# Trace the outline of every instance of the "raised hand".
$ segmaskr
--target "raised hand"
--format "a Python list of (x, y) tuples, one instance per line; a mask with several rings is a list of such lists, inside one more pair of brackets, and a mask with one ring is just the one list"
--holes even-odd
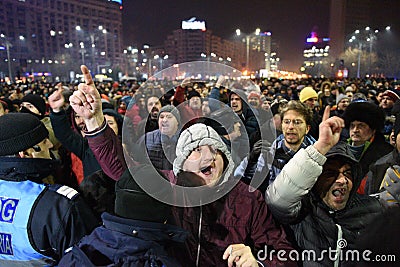
[(58, 89), (51, 94), (48, 99), (49, 104), (53, 111), (54, 112), (60, 112), (60, 111), (63, 107), (65, 103), (65, 99), (62, 93), (63, 91), (62, 84), (60, 83), (55, 86), (58, 88)]
[(104, 118), (101, 107), (101, 99), (100, 95), (95, 86), (91, 75), (88, 69), (85, 65), (81, 65), (81, 70), (84, 76), (85, 82), (78, 85), (78, 90), (74, 92), (70, 99), (70, 104), (76, 113), (80, 116), (84, 118), (86, 126), (88, 131), (91, 131), (101, 126), (104, 120)]
[(336, 116), (329, 118), (330, 112), (330, 106), (327, 106), (324, 111), (323, 117), (322, 121), (319, 126), (319, 137), (317, 141), (314, 146), (321, 154), (325, 154), (338, 142), (340, 138), (340, 134), (342, 130), (345, 126), (344, 120)]

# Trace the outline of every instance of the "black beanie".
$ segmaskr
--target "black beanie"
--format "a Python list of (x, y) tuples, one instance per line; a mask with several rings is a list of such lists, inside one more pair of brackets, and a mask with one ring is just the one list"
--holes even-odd
[(143, 165), (131, 168), (130, 170), (126, 170), (119, 180), (116, 184), (115, 191), (116, 196), (115, 203), (115, 214), (118, 216), (130, 219), (163, 223), (170, 217), (170, 206), (157, 200), (146, 193), (137, 183), (131, 175), (131, 173), (138, 177), (141, 181), (158, 179), (155, 175), (160, 175), (152, 166), (146, 165)]
[(34, 94), (29, 94), (25, 96), (24, 96), (21, 101), (24, 102), (28, 102), (35, 106), (38, 110), (40, 113), (42, 118), (43, 118), (46, 112), (46, 104), (43, 98), (38, 95)]
[(355, 121), (359, 121), (368, 124), (370, 128), (379, 132), (383, 129), (385, 120), (385, 115), (382, 109), (376, 105), (372, 103), (368, 102), (352, 102), (346, 109), (343, 115), (344, 121), (345, 119), (345, 124), (346, 128), (349, 128), (351, 122)]
[(187, 95), (187, 99), (189, 100), (193, 97), (200, 97), (201, 99), (201, 96), (199, 92), (195, 90), (190, 91)]
[(27, 113), (8, 113), (0, 117), (0, 156), (13, 155), (21, 151), (23, 151), (39, 143), (43, 140), (48, 137), (48, 131), (44, 125), (39, 119), (32, 115)]

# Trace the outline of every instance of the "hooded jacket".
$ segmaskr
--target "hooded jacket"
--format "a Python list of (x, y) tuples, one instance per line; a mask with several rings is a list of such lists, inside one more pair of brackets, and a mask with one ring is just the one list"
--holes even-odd
[[(253, 249), (253, 255), (257, 258), (257, 252), (271, 246), (275, 249), (288, 251), (293, 249), (282, 227), (276, 224), (269, 211), (262, 195), (259, 191), (249, 192), (249, 187), (243, 183), (239, 181), (228, 194), (211, 203), (197, 207), (174, 208), (173, 213), (176, 225), (188, 231), (189, 235), (185, 243), (185, 250), (174, 250), (183, 266), (226, 266), (227, 262), (222, 259), (223, 252), (230, 244), (241, 243), (249, 245)], [(125, 168), (115, 155), (115, 143), (107, 133), (111, 130), (107, 127), (88, 139), (89, 144), (102, 166), (108, 165), (106, 172), (114, 176)], [(174, 162), (174, 172), (178, 172), (183, 163), (183, 158), (190, 154), (190, 148), (193, 149), (199, 145), (211, 145), (207, 140), (215, 138), (215, 130), (209, 137), (201, 139), (192, 138), (194, 136), (186, 133), (185, 138), (192, 141), (177, 151), (177, 157)], [(232, 176), (233, 168), (230, 162), (222, 178), (216, 186), (217, 191), (226, 187), (232, 188)], [(296, 266), (294, 262), (287, 261), (285, 262), (279, 261), (277, 257), (273, 256), (272, 260), (265, 259), (266, 266)], [(172, 181), (175, 176), (172, 170), (164, 174)], [(224, 145), (221, 140), (214, 145)], [(194, 131), (195, 137), (201, 131)]]
[[(368, 196), (357, 195), (356, 191), (361, 180), (360, 169), (347, 144), (340, 142), (327, 153), (326, 157), (322, 155), (312, 146), (299, 150), (295, 155), (284, 167), (274, 182), (268, 189), (266, 195), (266, 200), (274, 215), (279, 221), (289, 224), (294, 233), (294, 237), (300, 249), (315, 252), (317, 258), (304, 259), (304, 266), (333, 266), (334, 262), (338, 264), (341, 259), (330, 258), (326, 252), (335, 250), (344, 255), (346, 250), (355, 249), (355, 241), (360, 233), (374, 217), (382, 213), (383, 209), (378, 200)], [(353, 186), (349, 199), (344, 209), (337, 211), (331, 209), (311, 190), (322, 172), (322, 168), (327, 158), (335, 156), (342, 157), (352, 164)], [(342, 247), (343, 239), (346, 245)]]

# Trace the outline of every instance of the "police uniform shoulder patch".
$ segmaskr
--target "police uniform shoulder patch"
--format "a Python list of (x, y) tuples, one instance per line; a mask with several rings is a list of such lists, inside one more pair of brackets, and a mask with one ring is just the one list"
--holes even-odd
[(51, 189), (59, 194), (64, 196), (71, 200), (76, 197), (79, 193), (74, 189), (70, 187), (63, 185), (58, 185), (56, 186), (52, 186)]

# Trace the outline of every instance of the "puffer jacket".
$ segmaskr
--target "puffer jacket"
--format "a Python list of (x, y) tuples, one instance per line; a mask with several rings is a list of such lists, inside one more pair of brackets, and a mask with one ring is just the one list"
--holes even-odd
[[(338, 262), (346, 259), (329, 257), (329, 250), (341, 251), (342, 255), (347, 251), (355, 248), (355, 241), (363, 229), (377, 216), (383, 212), (383, 208), (377, 199), (367, 196), (356, 195), (356, 190), (361, 180), (360, 171), (358, 164), (352, 164), (353, 186), (351, 194), (345, 208), (338, 211), (333, 211), (317, 196), (311, 190), (322, 171), (322, 167), (326, 160), (325, 156), (321, 155), (312, 145), (304, 149), (300, 149), (296, 154), (285, 166), (275, 181), (268, 189), (266, 195), (266, 200), (274, 215), (280, 222), (289, 224), (293, 231), (297, 243), (302, 250), (315, 252), (316, 258), (304, 259), (304, 266), (334, 266), (336, 260)], [(341, 142), (330, 150), (326, 156), (338, 155), (354, 159), (354, 157), (346, 144)], [(353, 262), (341, 262), (342, 266), (352, 266)]]
[(399, 153), (397, 149), (393, 149), (393, 151), (384, 156), (379, 159), (373, 164), (370, 166), (370, 170), (366, 176), (366, 179), (365, 194), (372, 194), (377, 193), (380, 189), (381, 184), (387, 170), (390, 166), (399, 165), (400, 163), (400, 157)]

